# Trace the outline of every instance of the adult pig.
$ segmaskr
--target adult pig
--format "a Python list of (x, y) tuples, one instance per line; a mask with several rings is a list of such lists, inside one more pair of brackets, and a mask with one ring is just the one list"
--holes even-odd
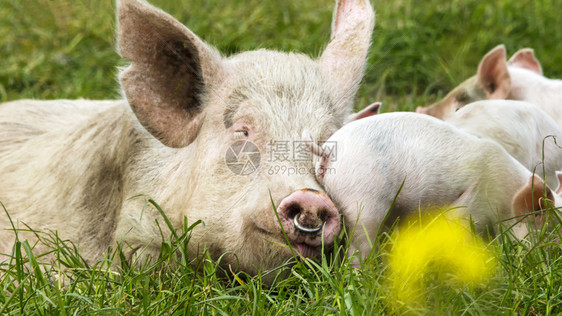
[[(0, 105), (0, 197), (16, 227), (41, 231), (57, 231), (59, 236), (77, 244), (82, 255), (90, 262), (101, 259), (109, 247), (121, 243), (126, 257), (154, 258), (158, 256), (162, 238), (171, 235), (159, 212), (138, 195), (151, 198), (160, 204), (173, 227), (181, 229), (185, 217), (190, 224), (201, 219), (205, 224), (194, 229), (189, 248), (190, 256), (195, 257), (207, 249), (214, 259), (229, 251), (221, 262), (252, 274), (275, 267), (291, 257), (282, 229), (297, 252), (306, 256), (319, 256), (322, 242), (329, 248), (340, 229), (340, 215), (311, 173), (287, 175), (267, 172), (278, 165), (289, 168), (312, 167), (312, 162), (278, 158), (266, 145), (276, 142), (292, 143), (299, 140), (303, 129), (310, 129), (315, 137), (326, 139), (342, 125), (351, 108), (353, 98), (363, 74), (375, 15), (368, 0), (341, 0), (336, 3), (330, 43), (317, 60), (298, 54), (261, 50), (241, 53), (226, 59), (172, 17), (142, 1), (120, 0), (117, 4), (119, 53), (131, 62), (119, 75), (125, 100), (116, 101), (43, 101), (23, 100)], [(14, 237), (7, 215), (0, 216), (0, 252), (10, 253)], [(35, 234), (20, 230), (19, 239), (35, 239)], [(272, 201), (276, 205), (280, 220), (275, 215)]]

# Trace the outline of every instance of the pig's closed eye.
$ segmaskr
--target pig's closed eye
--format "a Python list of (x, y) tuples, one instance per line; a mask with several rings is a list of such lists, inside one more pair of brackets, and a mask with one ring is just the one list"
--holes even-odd
[(234, 137), (238, 139), (242, 139), (248, 137), (249, 133), (248, 130), (242, 129), (240, 130), (236, 130), (234, 133)]
[(463, 105), (470, 103), (470, 96), (465, 92), (458, 94), (456, 98), (457, 102)]

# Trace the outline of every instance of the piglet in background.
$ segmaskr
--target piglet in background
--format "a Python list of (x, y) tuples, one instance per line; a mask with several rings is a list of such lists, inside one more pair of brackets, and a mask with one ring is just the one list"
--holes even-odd
[(540, 63), (535, 57), (532, 49), (526, 48), (518, 51), (506, 62), (506, 50), (504, 45), (498, 45), (485, 55), (481, 61), (476, 75), (466, 80), (448, 94), (444, 99), (426, 107), (418, 107), (416, 111), (443, 119), (450, 117), (457, 110), (465, 105), (476, 101), (490, 99), (505, 99), (525, 101), (532, 103), (547, 113), (562, 127), (562, 80), (551, 79), (544, 77)]

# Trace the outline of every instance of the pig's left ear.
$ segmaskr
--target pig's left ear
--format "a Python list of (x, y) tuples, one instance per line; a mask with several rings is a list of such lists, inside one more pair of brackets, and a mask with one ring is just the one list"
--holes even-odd
[(332, 85), (331, 89), (336, 113), (342, 120), (351, 108), (353, 100), (363, 76), (369, 47), (375, 19), (374, 13), (369, 0), (338, 0), (333, 17), (331, 39), (319, 60), (321, 69), (331, 81)]
[(485, 92), (488, 99), (506, 99), (511, 88), (511, 79), (507, 67), (505, 45), (498, 45), (484, 56), (478, 68), (477, 76), (479, 85)]
[(511, 66), (522, 68), (530, 70), (540, 75), (543, 75), (542, 67), (539, 61), (535, 58), (533, 49), (528, 48), (524, 48), (516, 52), (508, 61), (508, 65)]
[(120, 80), (125, 95), (131, 107), (141, 124), (156, 138), (166, 146), (178, 148), (189, 145), (196, 137), (202, 122), (203, 101), (210, 86), (221, 72), (221, 56), (212, 48), (208, 46), (186, 27), (169, 15), (143, 1), (131, 0), (117, 0), (118, 26), (118, 44), (120, 54), (132, 62), (120, 75)]
[[(547, 209), (547, 204), (545, 200), (545, 196), (553, 205), (554, 195), (550, 189), (545, 185), (544, 181), (534, 174), (530, 178), (528, 182), (515, 196), (513, 200), (513, 207), (514, 215), (518, 217), (531, 213)], [(536, 224), (542, 224), (545, 218), (545, 214), (534, 214), (532, 218), (535, 219)]]
[(350, 123), (350, 122), (365, 118), (375, 115), (379, 114), (381, 105), (382, 105), (382, 102), (375, 102), (366, 107), (360, 111), (359, 112), (348, 115), (345, 121), (344, 120), (344, 124)]

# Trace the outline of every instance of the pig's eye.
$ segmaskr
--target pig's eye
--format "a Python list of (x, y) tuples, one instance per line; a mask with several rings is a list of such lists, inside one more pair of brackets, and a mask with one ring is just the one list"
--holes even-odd
[(246, 137), (248, 137), (249, 134), (247, 130), (243, 129), (244, 130), (236, 130), (234, 133), (234, 137), (238, 139), (242, 139)]
[(456, 97), (458, 103), (465, 104), (470, 103), (470, 96), (465, 92), (461, 93)]

